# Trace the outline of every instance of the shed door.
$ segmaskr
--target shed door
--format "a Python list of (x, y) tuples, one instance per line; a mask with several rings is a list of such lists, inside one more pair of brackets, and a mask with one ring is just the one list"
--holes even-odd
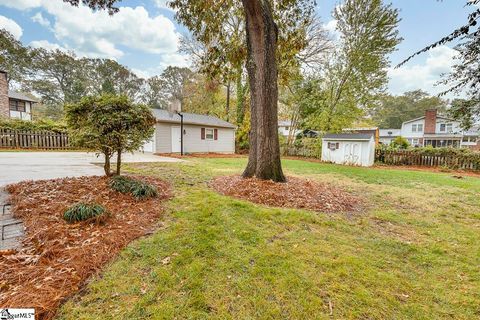
[(181, 151), (181, 131), (180, 127), (172, 127), (171, 130), (172, 148), (172, 153), (180, 153)]
[(357, 142), (351, 142), (353, 143), (349, 143), (345, 144), (345, 145), (344, 151), (345, 163), (350, 164), (360, 165), (361, 163), (360, 157), (361, 153), (361, 144)]

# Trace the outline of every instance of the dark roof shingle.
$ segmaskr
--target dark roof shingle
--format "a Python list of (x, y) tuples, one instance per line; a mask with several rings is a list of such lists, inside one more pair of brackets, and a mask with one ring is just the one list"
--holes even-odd
[(331, 139), (346, 140), (370, 140), (373, 136), (373, 134), (368, 134), (362, 133), (358, 134), (342, 133), (340, 134), (327, 134), (322, 138), (333, 140)]
[(8, 97), (13, 99), (26, 101), (33, 102), (38, 102), (38, 100), (32, 98), (22, 93), (17, 92), (13, 91), (8, 91)]
[[(231, 128), (235, 130), (236, 126), (230, 123), (213, 116), (204, 115), (189, 113), (182, 112), (185, 125), (186, 124), (204, 125), (209, 126), (216, 127)], [(181, 118), (178, 114), (170, 112), (166, 110), (158, 109), (152, 109), (153, 113), (156, 118), (158, 122), (180, 123)]]

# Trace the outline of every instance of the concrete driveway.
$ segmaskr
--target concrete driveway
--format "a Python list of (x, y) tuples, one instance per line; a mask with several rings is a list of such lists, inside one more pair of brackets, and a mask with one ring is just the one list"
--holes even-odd
[[(0, 187), (12, 183), (28, 180), (35, 180), (50, 179), (68, 177), (75, 177), (87, 175), (104, 175), (102, 166), (95, 165), (94, 163), (103, 163), (103, 157), (96, 157), (94, 153), (74, 152), (0, 152)], [(134, 154), (124, 154), (122, 161), (126, 163), (141, 162), (182, 162), (180, 159), (157, 156), (150, 153), (136, 153)]]

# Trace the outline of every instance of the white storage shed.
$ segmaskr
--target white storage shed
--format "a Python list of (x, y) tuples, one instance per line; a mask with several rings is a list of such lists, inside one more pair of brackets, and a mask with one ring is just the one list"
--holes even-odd
[(182, 112), (183, 118), (183, 142), (181, 129), (182, 123), (182, 118), (178, 113), (170, 112), (166, 110), (154, 109), (153, 113), (156, 118), (155, 133), (153, 139), (144, 145), (143, 150), (147, 152), (160, 153), (180, 153), (183, 144), (183, 153), (235, 153), (235, 134), (236, 126), (230, 123), (213, 116), (204, 115)]
[(375, 156), (375, 138), (373, 134), (342, 133), (343, 134), (327, 134), (322, 139), (322, 161), (330, 162), (340, 164), (363, 166), (371, 166), (374, 164)]

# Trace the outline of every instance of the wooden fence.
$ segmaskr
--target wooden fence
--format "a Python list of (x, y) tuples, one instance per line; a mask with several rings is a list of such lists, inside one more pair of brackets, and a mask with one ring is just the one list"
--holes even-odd
[(474, 156), (470, 155), (454, 154), (434, 154), (408, 151), (398, 151), (376, 150), (375, 155), (375, 161), (389, 165), (404, 165), (417, 166), (440, 167), (442, 166), (455, 169), (480, 170), (480, 153)]
[(70, 148), (69, 141), (68, 133), (61, 133), (46, 131), (36, 131), (16, 130), (0, 128), (0, 148), (17, 149), (34, 149), (57, 150), (64, 150)]

